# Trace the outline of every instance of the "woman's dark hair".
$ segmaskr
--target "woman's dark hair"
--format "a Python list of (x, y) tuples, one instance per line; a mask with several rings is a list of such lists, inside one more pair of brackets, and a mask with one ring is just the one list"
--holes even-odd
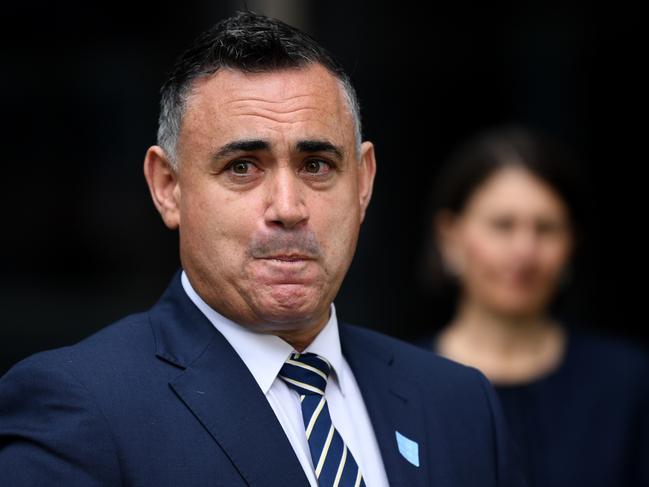
[(443, 165), (436, 179), (433, 189), (431, 210), (427, 222), (431, 225), (426, 252), (428, 265), (423, 266), (427, 275), (424, 279), (425, 283), (437, 288), (451, 284), (445, 272), (436, 243), (435, 215), (444, 210), (457, 215), (461, 213), (477, 189), (489, 178), (502, 169), (513, 167), (522, 168), (552, 188), (565, 205), (569, 213), (570, 223), (577, 243), (583, 230), (584, 215), (581, 176), (578, 171), (574, 157), (557, 141), (541, 133), (518, 126), (504, 126), (495, 128), (479, 134), (457, 148)]
[(525, 169), (551, 187), (562, 200), (568, 209), (572, 224), (576, 225), (580, 217), (579, 176), (576, 170), (574, 159), (561, 144), (545, 135), (517, 126), (506, 126), (481, 133), (456, 149), (443, 166), (437, 178), (433, 195), (435, 211), (445, 209), (457, 214), (461, 213), (467, 203), (478, 187), (496, 172), (508, 167), (519, 167)]

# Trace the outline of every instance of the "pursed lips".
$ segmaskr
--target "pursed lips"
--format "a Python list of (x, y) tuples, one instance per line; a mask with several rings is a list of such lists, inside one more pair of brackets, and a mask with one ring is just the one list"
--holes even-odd
[(290, 253), (292, 254), (275, 254), (254, 258), (262, 266), (260, 267), (262, 281), (275, 284), (288, 284), (303, 285), (311, 282), (317, 276), (318, 272), (316, 268), (313, 264), (317, 259), (310, 255)]
[(276, 254), (278, 255), (273, 255), (261, 257), (261, 259), (265, 260), (269, 260), (289, 263), (296, 262), (301, 262), (306, 261), (315, 260), (314, 257), (300, 254)]

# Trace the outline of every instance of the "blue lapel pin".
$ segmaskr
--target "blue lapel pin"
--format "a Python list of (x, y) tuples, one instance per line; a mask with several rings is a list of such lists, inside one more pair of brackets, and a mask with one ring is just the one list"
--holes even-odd
[(409, 462), (418, 468), (420, 466), (419, 461), (419, 448), (418, 443), (408, 438), (397, 431), (395, 431), (397, 444), (399, 451), (404, 458)]

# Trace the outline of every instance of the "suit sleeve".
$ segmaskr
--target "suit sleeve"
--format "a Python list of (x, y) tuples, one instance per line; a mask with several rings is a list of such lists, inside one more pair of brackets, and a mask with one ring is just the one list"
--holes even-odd
[(56, 362), (38, 355), (18, 364), (0, 380), (0, 476), (3, 484), (15, 487), (42, 485), (78, 487), (121, 486), (117, 451), (106, 420), (85, 387)]
[(518, 454), (510, 437), (501, 407), (493, 388), (483, 374), (478, 372), (491, 412), (494, 434), (496, 460), (497, 483), (498, 487), (529, 487), (522, 469), (518, 458)]

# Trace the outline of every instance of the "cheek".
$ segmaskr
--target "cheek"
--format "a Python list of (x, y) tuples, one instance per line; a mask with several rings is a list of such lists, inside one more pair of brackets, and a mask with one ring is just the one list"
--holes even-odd
[(338, 198), (333, 195), (325, 195), (312, 201), (310, 215), (310, 225), (316, 235), (324, 253), (327, 266), (340, 266), (346, 267), (354, 252), (360, 224), (360, 210), (356, 200), (349, 197), (343, 198)]
[(464, 258), (462, 280), (465, 291), (476, 299), (494, 304), (509, 300), (513, 289), (507, 275), (507, 271), (511, 256), (506, 246), (496, 238), (483, 232), (477, 232), (466, 237), (463, 243), (463, 252)]
[(180, 226), (181, 242), (184, 242), (186, 249), (191, 250), (193, 259), (204, 262), (210, 267), (217, 265), (221, 267), (227, 267), (240, 259), (244, 253), (249, 236), (252, 231), (253, 209), (241, 201), (227, 199), (206, 191), (198, 191), (194, 190), (189, 197), (184, 200), (181, 206), (181, 222)]
[(558, 279), (565, 266), (566, 266), (569, 255), (569, 251), (568, 246), (561, 243), (557, 243), (555, 244), (547, 245), (541, 253), (539, 261), (541, 271), (545, 278), (550, 281), (554, 281)]
[(489, 236), (486, 232), (476, 229), (467, 232), (462, 244), (463, 264), (466, 273), (471, 275), (484, 277), (492, 275), (503, 265), (503, 261), (507, 259), (507, 253), (505, 247)]

